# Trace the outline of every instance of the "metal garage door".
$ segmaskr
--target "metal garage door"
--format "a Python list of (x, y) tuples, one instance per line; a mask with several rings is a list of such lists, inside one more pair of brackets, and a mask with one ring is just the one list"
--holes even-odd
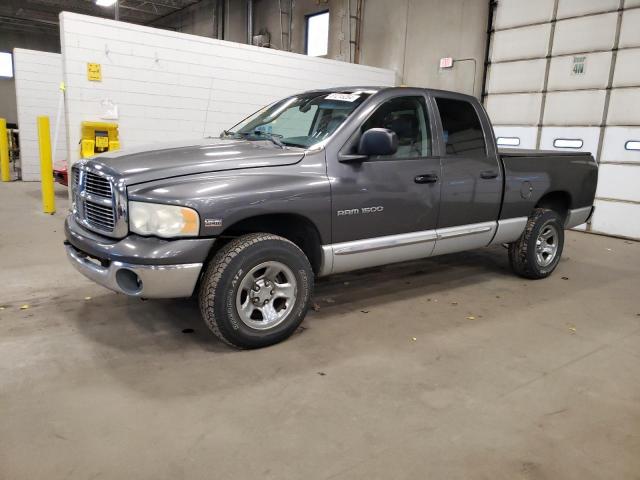
[(485, 103), (500, 144), (512, 147), (591, 151), (600, 163), (600, 176), (596, 199), (597, 210), (590, 225), (578, 228), (598, 232), (640, 239), (640, 155), (640, 9), (640, 0), (499, 0), (495, 10), (487, 76)]

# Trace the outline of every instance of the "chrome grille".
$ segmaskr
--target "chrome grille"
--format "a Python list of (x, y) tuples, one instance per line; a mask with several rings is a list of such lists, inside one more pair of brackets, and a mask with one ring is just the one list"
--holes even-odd
[(111, 184), (108, 179), (91, 172), (87, 172), (85, 182), (85, 191), (91, 194), (107, 198), (111, 198), (112, 194)]
[(72, 187), (76, 190), (79, 185), (79, 181), (80, 173), (77, 167), (73, 167), (72, 170)]
[(113, 231), (115, 224), (115, 218), (112, 206), (104, 206), (88, 200), (84, 204), (86, 221), (91, 225), (99, 229), (109, 231)]
[(128, 232), (127, 206), (126, 189), (122, 182), (117, 182), (113, 176), (98, 167), (98, 169), (91, 168), (91, 164), (81, 160), (72, 167), (72, 186), (73, 214), (76, 220), (87, 229), (112, 237), (123, 238)]

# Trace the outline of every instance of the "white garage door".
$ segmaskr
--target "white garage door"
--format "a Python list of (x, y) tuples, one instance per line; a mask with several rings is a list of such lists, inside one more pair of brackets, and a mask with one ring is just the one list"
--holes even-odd
[(601, 165), (596, 200), (596, 212), (590, 224), (579, 228), (597, 232), (640, 239), (640, 106), (640, 0), (500, 0), (496, 6), (490, 50), (485, 102), (500, 144), (511, 147), (592, 152)]

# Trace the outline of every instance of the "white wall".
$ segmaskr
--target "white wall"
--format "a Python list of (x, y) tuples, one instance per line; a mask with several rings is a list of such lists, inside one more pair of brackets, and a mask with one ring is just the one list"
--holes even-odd
[[(20, 135), (20, 155), (23, 181), (40, 181), (39, 151), (36, 116), (49, 115), (52, 140), (54, 135), (56, 116), (60, 103), (61, 92), (59, 88), (62, 81), (62, 61), (61, 54), (21, 49), (14, 49), (15, 84), (18, 120)], [(67, 154), (67, 137), (64, 119), (62, 114), (56, 151), (53, 155), (54, 163), (59, 160), (65, 159)]]
[[(60, 53), (59, 38), (57, 34), (53, 35), (44, 31), (37, 33), (33, 31), (25, 32), (4, 27), (0, 29), (0, 51), (5, 52), (10, 52), (14, 49), (17, 48)], [(0, 78), (0, 118), (5, 118), (8, 123), (18, 123), (16, 103), (15, 78)], [(6, 2), (0, 2), (0, 9)]]
[[(396, 77), (393, 71), (250, 46), (63, 12), (61, 16), (61, 39), (65, 81), (67, 86), (66, 103), (70, 158), (74, 161), (79, 157), (80, 123), (84, 120), (101, 120), (101, 102), (107, 98), (119, 106), (120, 139), (123, 148), (159, 141), (185, 139), (217, 134), (266, 104), (288, 95), (315, 88), (356, 85), (393, 85)], [(102, 64), (102, 82), (87, 81), (86, 66), (88, 62)]]

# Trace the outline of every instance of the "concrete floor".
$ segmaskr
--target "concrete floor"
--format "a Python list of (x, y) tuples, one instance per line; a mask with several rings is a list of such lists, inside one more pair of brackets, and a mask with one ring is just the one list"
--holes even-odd
[(564, 257), (553, 277), (543, 281), (526, 281), (510, 274), (503, 249), (499, 247), (321, 280), (315, 293), (319, 310), (310, 313), (299, 332), (283, 344), (257, 351), (234, 351), (219, 343), (202, 324), (193, 301), (139, 301), (116, 295), (87, 281), (68, 266), (62, 250), (65, 191), (58, 190), (59, 213), (51, 217), (40, 213), (38, 184), (0, 184), (0, 445), (0, 478), (5, 479), (298, 479), (639, 479), (640, 470), (640, 243), (569, 232)]

